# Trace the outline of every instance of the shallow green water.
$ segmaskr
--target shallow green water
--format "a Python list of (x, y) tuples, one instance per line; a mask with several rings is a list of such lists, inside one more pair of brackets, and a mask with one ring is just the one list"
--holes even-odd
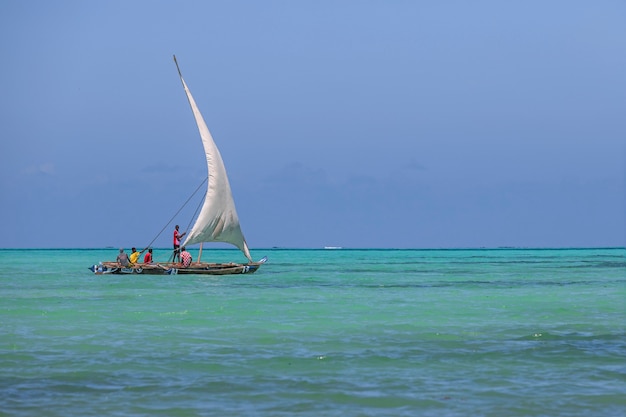
[[(90, 264), (116, 256), (113, 250), (0, 250), (0, 413), (13, 416), (121, 415), (206, 416), (242, 415), (305, 416), (387, 415), (392, 416), (539, 416), (620, 416), (626, 414), (626, 253), (624, 249), (530, 250), (253, 250), (255, 259), (268, 254), (270, 261), (254, 275), (218, 277), (188, 276), (94, 276), (86, 269)], [(204, 253), (204, 259), (239, 260), (238, 251), (222, 250)]]

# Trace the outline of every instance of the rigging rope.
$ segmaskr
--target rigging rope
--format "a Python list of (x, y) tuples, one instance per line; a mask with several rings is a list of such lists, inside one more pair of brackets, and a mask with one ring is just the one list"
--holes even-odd
[[(149, 248), (154, 242), (165, 230), (171, 223), (174, 219), (182, 210), (189, 202), (195, 195), (202, 186), (203, 185), (207, 182), (208, 178), (207, 176), (203, 181), (196, 189), (180, 208), (170, 219), (167, 223), (161, 230), (154, 238), (145, 248)], [(205, 194), (206, 196), (206, 191)], [(196, 212), (197, 214), (197, 209)]]
[(196, 209), (196, 210), (190, 220), (186, 229), (185, 228), (185, 232), (187, 232), (191, 226), (192, 222), (197, 218), (197, 215), (201, 208), (203, 203), (206, 198), (206, 195), (208, 191), (208, 189), (207, 189), (204, 196), (200, 201)]

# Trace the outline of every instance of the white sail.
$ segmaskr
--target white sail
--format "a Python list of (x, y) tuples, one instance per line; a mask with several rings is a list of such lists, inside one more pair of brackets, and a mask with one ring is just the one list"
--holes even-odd
[(194, 115), (205, 151), (208, 168), (208, 188), (204, 203), (196, 222), (188, 233), (183, 245), (188, 245), (203, 242), (226, 242), (238, 247), (251, 262), (252, 260), (249, 250), (241, 229), (225, 167), (218, 149), (202, 116), (181, 74), (181, 80)]

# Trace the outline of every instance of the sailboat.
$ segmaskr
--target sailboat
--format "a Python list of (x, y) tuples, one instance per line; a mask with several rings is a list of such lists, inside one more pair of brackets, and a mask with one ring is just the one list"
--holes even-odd
[[(144, 264), (139, 263), (124, 267), (117, 262), (101, 262), (88, 268), (96, 274), (194, 274), (219, 275), (255, 273), (267, 260), (266, 256), (256, 262), (252, 260), (247, 243), (242, 232), (225, 167), (219, 151), (187, 85), (184, 80), (175, 56), (174, 60), (185, 92), (197, 125), (203, 145), (207, 163), (208, 173), (208, 185), (203, 205), (195, 222), (187, 234), (182, 246), (200, 243), (199, 259), (185, 267), (178, 263), (168, 262)], [(209, 263), (200, 261), (202, 253), (202, 244), (208, 242), (222, 242), (230, 244), (238, 248), (249, 261), (246, 263)]]

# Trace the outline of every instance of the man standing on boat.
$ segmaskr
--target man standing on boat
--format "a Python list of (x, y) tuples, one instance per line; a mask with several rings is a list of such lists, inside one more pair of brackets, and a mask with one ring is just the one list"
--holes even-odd
[(179, 230), (179, 225), (176, 225), (173, 237), (173, 245), (174, 249), (173, 262), (177, 262), (176, 261), (177, 256), (178, 258), (179, 263), (181, 261), (180, 254), (180, 240), (186, 233), (187, 232), (180, 233)]

